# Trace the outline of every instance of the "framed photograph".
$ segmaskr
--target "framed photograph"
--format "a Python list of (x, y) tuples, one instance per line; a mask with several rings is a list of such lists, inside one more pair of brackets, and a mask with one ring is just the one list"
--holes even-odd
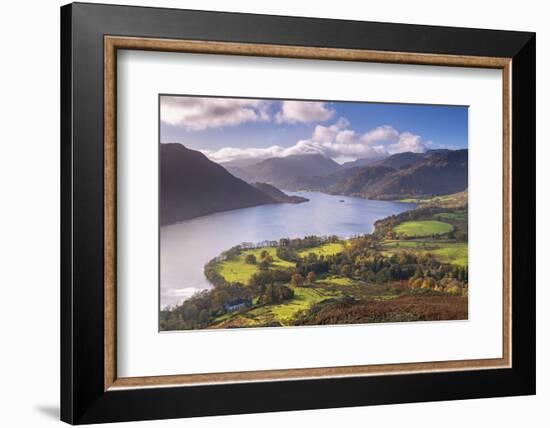
[(61, 8), (61, 185), (62, 197), (61, 368), (61, 420), (77, 424), (535, 394), (535, 37), (533, 33), (75, 3)]

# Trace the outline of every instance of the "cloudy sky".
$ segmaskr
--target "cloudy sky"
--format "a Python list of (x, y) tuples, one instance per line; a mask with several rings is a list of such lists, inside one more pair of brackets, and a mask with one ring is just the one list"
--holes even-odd
[(468, 135), (468, 107), (342, 102), (297, 101), (177, 96), (160, 96), (161, 143), (179, 142), (192, 149), (200, 150), (215, 162), (225, 162), (237, 159), (279, 157), (295, 154), (318, 153), (340, 162), (408, 151), (421, 152), (436, 148), (466, 148)]

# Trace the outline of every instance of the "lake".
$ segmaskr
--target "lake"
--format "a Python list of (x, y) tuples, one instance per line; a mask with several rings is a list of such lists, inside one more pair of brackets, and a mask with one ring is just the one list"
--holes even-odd
[(203, 275), (204, 264), (224, 251), (243, 242), (251, 242), (255, 243), (267, 240), (278, 240), (284, 237), (294, 238), (309, 235), (336, 235), (343, 238), (373, 232), (374, 221), (415, 208), (415, 204), (371, 200), (313, 192), (286, 192), (290, 194), (306, 197), (310, 201), (299, 204), (272, 204), (217, 213), (162, 227), (160, 231), (160, 266), (161, 306), (177, 305), (197, 291), (213, 287)]

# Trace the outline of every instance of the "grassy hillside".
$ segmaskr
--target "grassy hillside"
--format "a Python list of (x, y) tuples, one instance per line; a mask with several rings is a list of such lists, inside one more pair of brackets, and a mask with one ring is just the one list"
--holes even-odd
[(241, 254), (233, 259), (226, 260), (217, 264), (218, 273), (229, 282), (238, 282), (244, 284), (248, 284), (252, 275), (259, 272), (260, 268), (258, 264), (250, 264), (245, 261), (247, 255), (254, 255), (258, 261), (262, 252), (265, 251), (273, 258), (272, 268), (289, 268), (295, 265), (293, 263), (280, 259), (276, 254), (276, 249), (272, 247), (266, 247), (264, 248), (253, 249), (243, 251)]
[(400, 202), (411, 203), (415, 203), (423, 207), (438, 207), (442, 208), (446, 207), (451, 208), (457, 208), (464, 207), (468, 205), (468, 192), (469, 191), (465, 190), (460, 192), (452, 194), (432, 197), (408, 198), (400, 199)]
[(322, 256), (330, 256), (335, 255), (341, 253), (344, 248), (345, 244), (344, 242), (335, 242), (333, 243), (329, 243), (321, 245), (317, 247), (309, 248), (299, 251), (298, 254), (301, 257), (305, 257), (312, 252), (318, 256), (324, 255)]
[(451, 224), (436, 220), (422, 220), (420, 221), (409, 221), (401, 223), (394, 228), (395, 232), (409, 238), (424, 237), (434, 235), (439, 235), (451, 232), (454, 228)]
[(444, 263), (448, 263), (464, 267), (468, 267), (468, 244), (463, 242), (432, 240), (410, 240), (404, 241), (390, 240), (383, 243), (383, 254), (388, 256), (392, 254), (397, 254), (402, 251), (414, 251), (423, 254), (432, 254), (440, 261)]

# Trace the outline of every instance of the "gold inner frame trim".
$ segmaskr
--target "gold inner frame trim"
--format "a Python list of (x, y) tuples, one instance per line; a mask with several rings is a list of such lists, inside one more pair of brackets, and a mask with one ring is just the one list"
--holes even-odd
[[(511, 367), (511, 201), (512, 168), (511, 159), (511, 58), (506, 58), (412, 53), (261, 44), (105, 36), (104, 41), (104, 359), (104, 390), (117, 389), (174, 386), (190, 386), (202, 384), (234, 383), (322, 378), (354, 377), (429, 372), (456, 371), (503, 368)], [(272, 370), (121, 378), (117, 377), (116, 264), (116, 190), (117, 186), (116, 153), (116, 117), (117, 49), (249, 56), (387, 63), (485, 68), (501, 69), (503, 85), (503, 294), (503, 320), (502, 325), (503, 341), (502, 358), (412, 363)]]

